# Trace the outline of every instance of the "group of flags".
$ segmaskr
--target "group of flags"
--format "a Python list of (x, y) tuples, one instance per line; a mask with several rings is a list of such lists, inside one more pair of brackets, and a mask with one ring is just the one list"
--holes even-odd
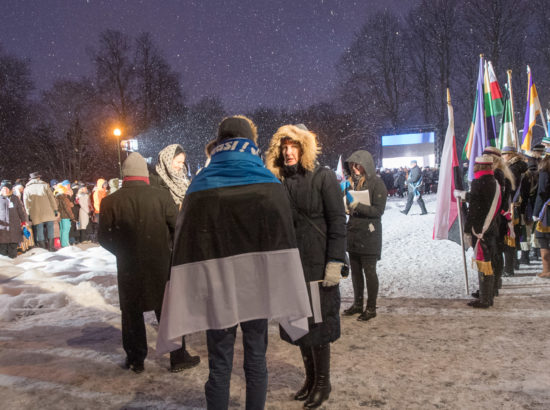
[[(514, 117), (513, 96), (511, 82), (511, 69), (507, 73), (507, 79), (504, 95), (499, 85), (491, 62), (480, 56), (479, 69), (472, 120), (462, 154), (462, 160), (469, 162), (468, 179), (473, 181), (475, 158), (483, 154), (485, 146), (494, 146), (501, 149), (506, 146), (511, 146), (526, 151), (530, 150), (533, 140), (533, 129), (536, 124), (537, 116), (542, 117), (542, 125), (545, 131), (543, 142), (550, 143), (547, 126), (543, 116), (540, 102), (529, 65), (527, 67), (528, 85), (524, 126), (521, 140), (519, 139)], [(453, 112), (449, 94), (448, 105), (449, 123), (441, 156), (439, 181), (436, 214), (433, 235), (434, 239), (450, 239), (460, 243), (460, 232), (458, 228), (459, 207), (453, 193), (454, 189), (462, 189), (462, 182), (455, 140)], [(500, 125), (498, 135), (496, 125)]]

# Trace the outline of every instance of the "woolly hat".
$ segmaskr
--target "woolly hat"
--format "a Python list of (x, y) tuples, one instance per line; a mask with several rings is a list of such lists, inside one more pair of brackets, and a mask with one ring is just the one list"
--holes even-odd
[(0, 184), (0, 188), (6, 187), (7, 188), (10, 190), (12, 190), (13, 186), (12, 182), (8, 180), (2, 180)]
[(29, 179), (33, 179), (40, 178), (41, 176), (39, 172), (34, 172), (29, 174)]
[(503, 146), (502, 152), (503, 154), (510, 153), (517, 153), (517, 149), (515, 147), (511, 146), (505, 146), (504, 148)]
[(257, 129), (253, 122), (245, 116), (237, 115), (238, 116), (225, 117), (220, 124), (218, 128), (218, 132), (217, 143), (227, 139), (236, 138), (245, 138), (251, 140), (255, 143), (257, 143)]
[(492, 165), (493, 163), (493, 158), (492, 156), (488, 154), (485, 154), (481, 156), (475, 158), (475, 164), (488, 165)]
[(144, 177), (148, 178), (149, 174), (146, 161), (140, 154), (136, 152), (132, 152), (126, 159), (122, 165), (122, 173), (123, 177)]
[(499, 157), (501, 157), (501, 150), (495, 147), (491, 146), (486, 146), (482, 154), (483, 155), (487, 154), (489, 155), (493, 155)]

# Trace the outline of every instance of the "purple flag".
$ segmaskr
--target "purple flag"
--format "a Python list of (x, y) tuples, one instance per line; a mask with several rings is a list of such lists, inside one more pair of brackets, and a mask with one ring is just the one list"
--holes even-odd
[(480, 56), (480, 61), (476, 95), (476, 103), (477, 109), (475, 117), (472, 147), (469, 162), (468, 178), (471, 182), (474, 178), (474, 171), (475, 159), (482, 154), (487, 142), (486, 135), (487, 135), (484, 105), (484, 91), (483, 87), (484, 75), (484, 60), (482, 56)]

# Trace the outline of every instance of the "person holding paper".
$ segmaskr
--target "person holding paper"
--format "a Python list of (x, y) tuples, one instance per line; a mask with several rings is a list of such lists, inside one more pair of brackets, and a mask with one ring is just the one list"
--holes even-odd
[[(266, 155), (266, 167), (280, 179), (288, 194), (292, 208), (297, 241), (305, 278), (308, 287), (313, 316), (309, 320), (309, 333), (293, 343), (299, 345), (305, 367), (306, 379), (301, 389), (294, 396), (294, 400), (305, 400), (304, 408), (316, 408), (328, 399), (331, 391), (330, 376), (330, 344), (340, 338), (340, 299), (339, 282), (345, 256), (345, 213), (342, 193), (334, 172), (318, 164), (317, 157), (320, 151), (315, 134), (301, 125), (285, 125), (279, 128), (273, 137)], [(285, 341), (292, 342), (284, 331), (280, 333)]]
[[(376, 306), (379, 284), (376, 268), (376, 263), (381, 258), (382, 238), (382, 227), (381, 218), (384, 212), (387, 198), (387, 189), (381, 178), (376, 175), (373, 158), (369, 152), (364, 150), (360, 150), (353, 153), (346, 161), (344, 167), (349, 177), (351, 189), (345, 194), (350, 216), (347, 226), (347, 248), (350, 258), (352, 281), (354, 293), (354, 304), (344, 311), (344, 315), (350, 316), (359, 313), (358, 321), (368, 321), (376, 316)], [(366, 307), (363, 311), (363, 299), (365, 284), (367, 288), (367, 300)]]

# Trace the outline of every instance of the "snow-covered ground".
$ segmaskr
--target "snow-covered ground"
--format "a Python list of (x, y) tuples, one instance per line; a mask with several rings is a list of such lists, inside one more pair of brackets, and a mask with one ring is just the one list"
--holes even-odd
[[(405, 199), (390, 198), (383, 219), (383, 256), (377, 267), (380, 280), (379, 316), (366, 325), (349, 318), (342, 319), (343, 335), (333, 349), (333, 395), (325, 408), (387, 407), (392, 408), (475, 408), (484, 403), (490, 407), (550, 408), (550, 375), (536, 376), (549, 365), (547, 329), (550, 322), (550, 281), (535, 276), (540, 269), (540, 262), (523, 269), (514, 278), (505, 278), (505, 285), (493, 309), (479, 312), (465, 306), (466, 292), (461, 248), (451, 241), (432, 241), (435, 194), (425, 197), (429, 215), (422, 216), (416, 203), (407, 217), (398, 211), (404, 207)], [(81, 245), (52, 253), (36, 248), (13, 260), (0, 256), (0, 394), (5, 409), (41, 408), (200, 408), (205, 406), (202, 389), (207, 376), (207, 361), (204, 332), (188, 337), (190, 350), (202, 356), (200, 367), (175, 375), (167, 373), (168, 357), (157, 357), (154, 352), (157, 325), (152, 314), (146, 314), (150, 349), (144, 374), (136, 375), (121, 368), (125, 356), (121, 346), (115, 257), (97, 245)], [(288, 399), (293, 389), (298, 389), (303, 374), (297, 349), (279, 340), (276, 323), (270, 326), (268, 408), (300, 408), (300, 404)], [(515, 358), (516, 364), (506, 362), (511, 352), (497, 356), (496, 370), (487, 370), (475, 351), (479, 335), (484, 333), (480, 320), (499, 326), (498, 338), (487, 342), (510, 347), (523, 338), (534, 354)], [(242, 356), (237, 346), (232, 390), (232, 407), (245, 407)], [(454, 381), (449, 372), (460, 367), (454, 361), (469, 344), (473, 346), (468, 358), (473, 364), (464, 368)], [(350, 277), (341, 283), (343, 308), (351, 303), (353, 292)], [(481, 377), (475, 370), (477, 365), (497, 386), (488, 390), (484, 383), (469, 381)], [(470, 291), (477, 289), (477, 274), (470, 267), (471, 250), (467, 255)], [(513, 386), (501, 383), (504, 369), (520, 376)], [(522, 392), (522, 398), (495, 402), (494, 396), (504, 392), (514, 398), (510, 391)], [(418, 365), (422, 381), (406, 373)], [(426, 356), (422, 346), (432, 345), (433, 356)], [(356, 354), (372, 355), (375, 350), (376, 357), (357, 359)], [(458, 383), (446, 395), (446, 383)], [(483, 392), (469, 391), (477, 385)], [(521, 329), (512, 328), (516, 320)], [(417, 397), (409, 400), (405, 392)], [(404, 361), (397, 367), (395, 360)]]

